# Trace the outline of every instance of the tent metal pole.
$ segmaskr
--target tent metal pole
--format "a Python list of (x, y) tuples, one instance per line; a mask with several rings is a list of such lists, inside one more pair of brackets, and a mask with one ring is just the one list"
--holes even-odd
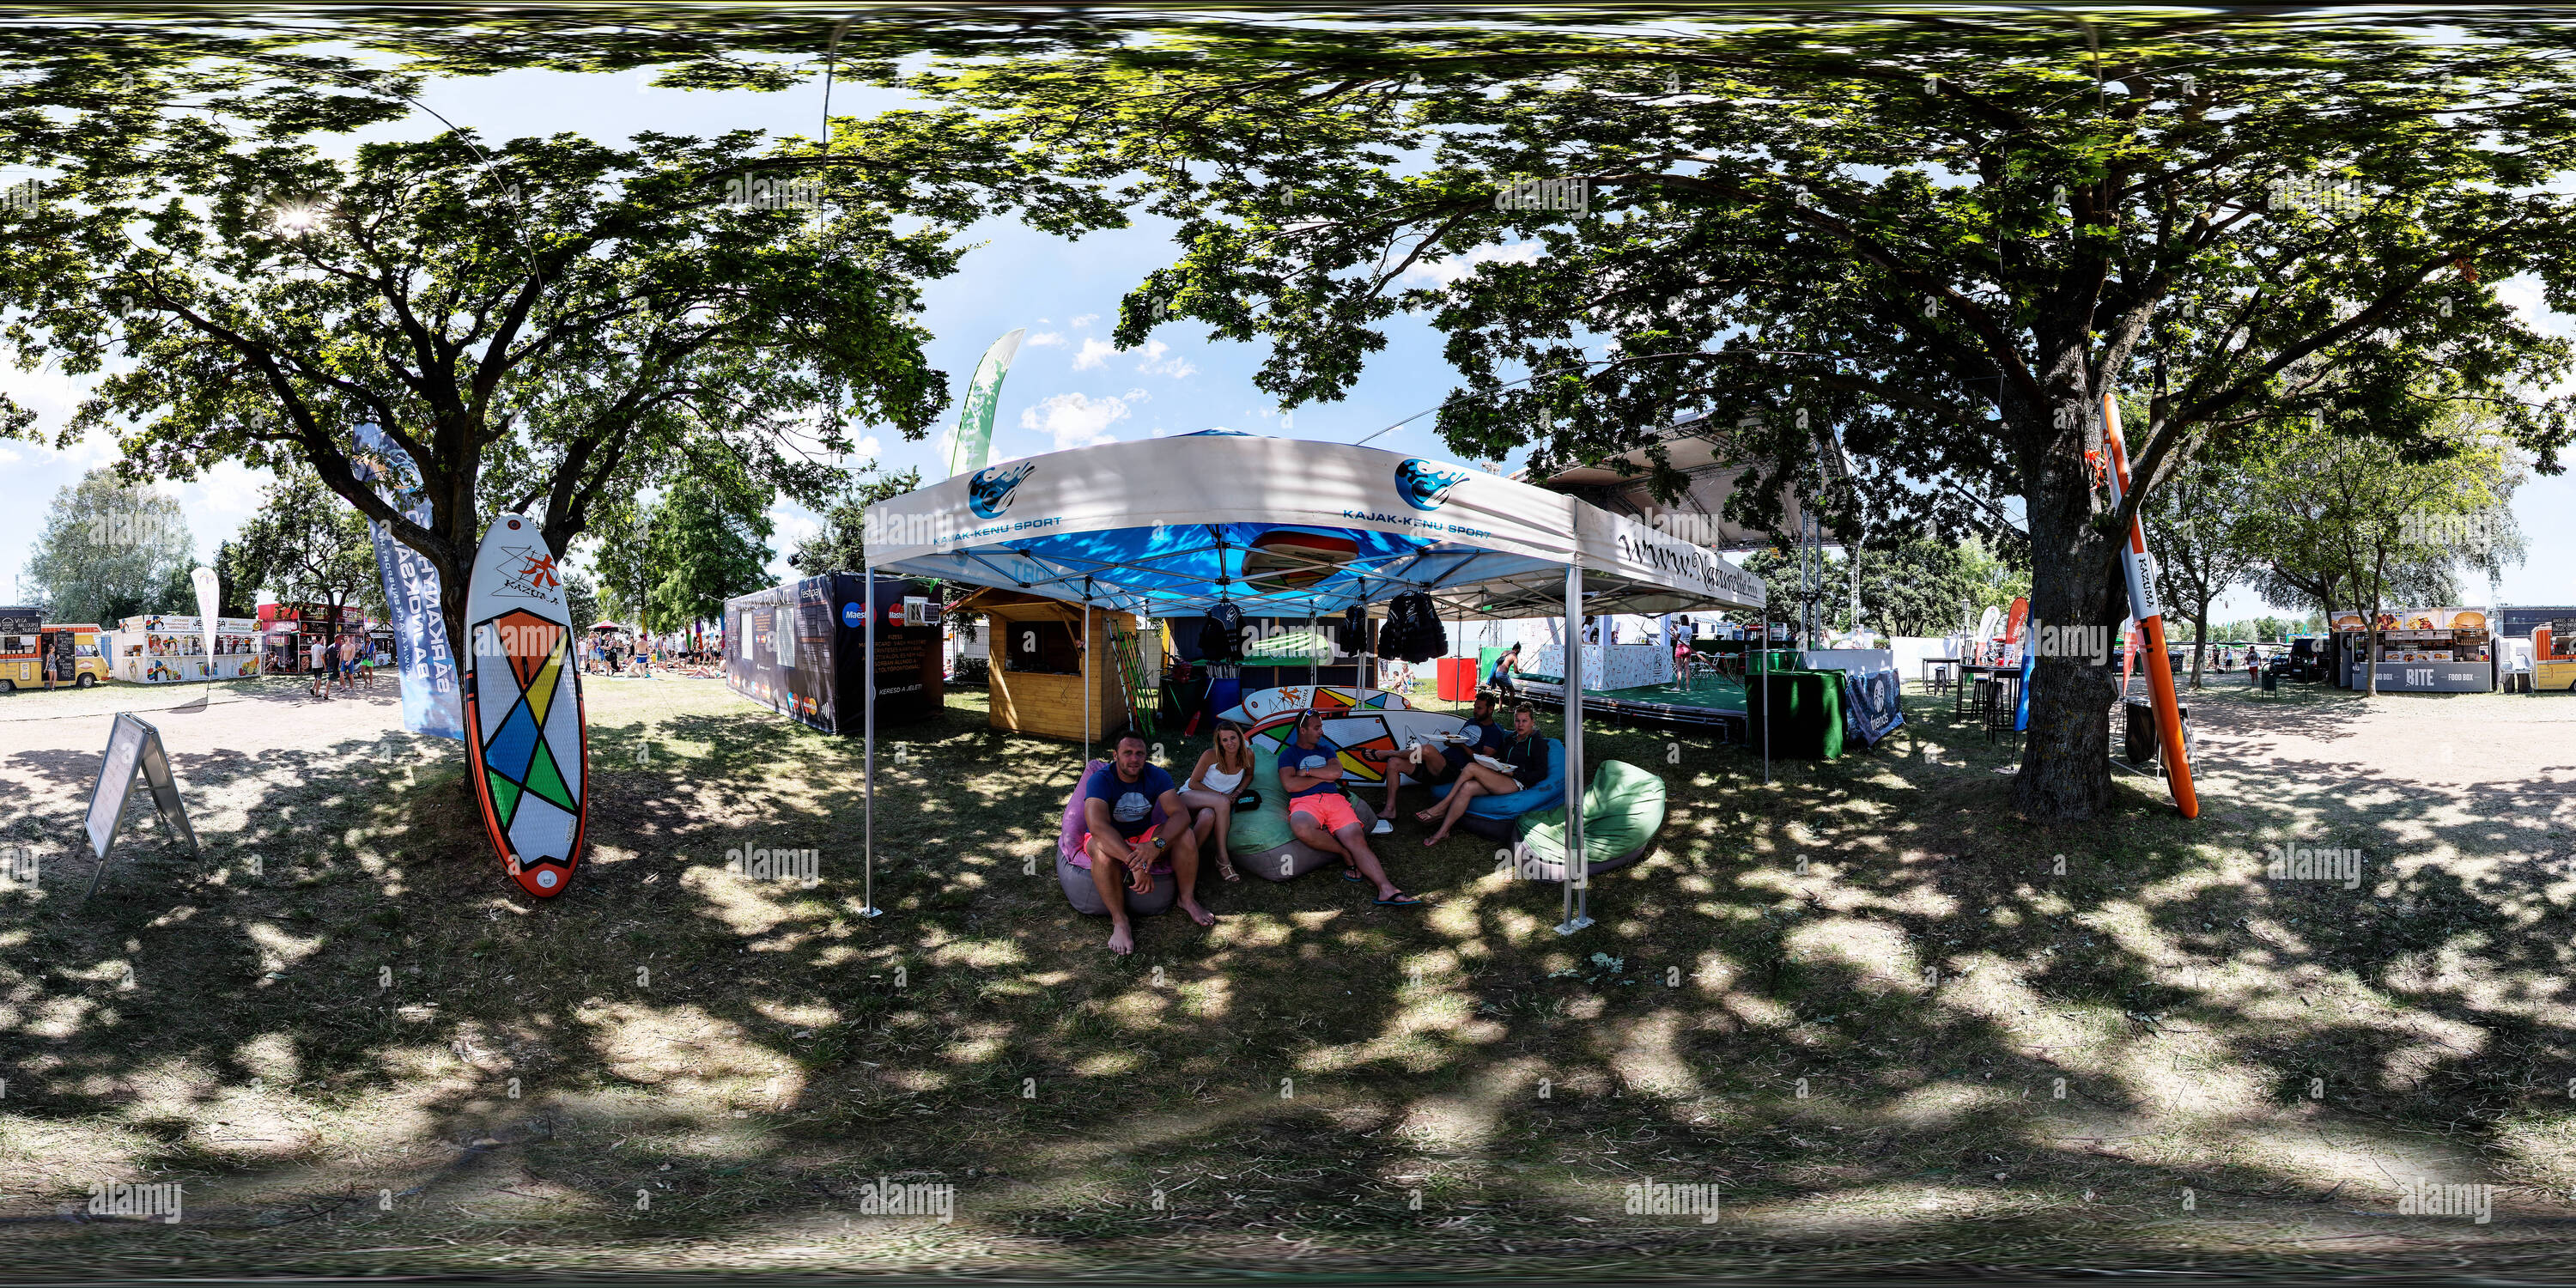
[(1092, 729), (1093, 718), (1091, 708), (1092, 684), (1088, 669), (1090, 612), (1091, 606), (1089, 597), (1090, 587), (1086, 580), (1078, 664), (1084, 699), (1083, 733), (1084, 749), (1082, 765), (1084, 774), (1088, 772), (1091, 755)]
[(1316, 646), (1318, 642), (1317, 617), (1310, 605), (1309, 626), (1306, 650), (1309, 657), (1309, 671), (1308, 696), (1310, 705), (1316, 705), (1314, 691), (1318, 681), (1318, 664), (1316, 656)]
[[(863, 903), (859, 914), (867, 919), (879, 916), (881, 911), (873, 905), (873, 808), (875, 792), (875, 700), (878, 685), (875, 664), (876, 623), (881, 610), (876, 592), (876, 579), (873, 563), (867, 563), (862, 565), (865, 584), (863, 600), (867, 606), (866, 624), (863, 633), (863, 711), (865, 820), (863, 836)], [(801, 615), (801, 605), (791, 601), (789, 630), (794, 630), (794, 618)]]
[(1761, 615), (1761, 636), (1757, 643), (1761, 656), (1764, 780), (1766, 787), (1772, 783), (1770, 756), (1772, 721), (1769, 710), (1771, 691), (1767, 683), (1769, 673), (1768, 660), (1769, 648), (1767, 598), (1766, 606)]
[(1584, 662), (1580, 632), (1582, 573), (1579, 561), (1568, 564), (1565, 586), (1565, 619), (1569, 638), (1563, 666), (1565, 769), (1567, 789), (1563, 895), (1564, 920), (1556, 929), (1560, 935), (1571, 935), (1593, 924), (1588, 914), (1588, 858), (1583, 837), (1582, 671)]

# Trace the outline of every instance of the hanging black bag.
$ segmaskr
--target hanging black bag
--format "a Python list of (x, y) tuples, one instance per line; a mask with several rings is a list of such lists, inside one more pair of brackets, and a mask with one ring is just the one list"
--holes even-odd
[(1211, 608), (1200, 630), (1199, 643), (1203, 660), (1222, 663), (1241, 660), (1242, 609), (1228, 602), (1221, 602)]

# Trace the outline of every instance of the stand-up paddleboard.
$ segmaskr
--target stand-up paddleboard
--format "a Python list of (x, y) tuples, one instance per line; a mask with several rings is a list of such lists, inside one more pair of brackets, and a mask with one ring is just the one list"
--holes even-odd
[(472, 567), (465, 620), (468, 647), (459, 662), (469, 767), (486, 831), (510, 876), (532, 895), (551, 897), (566, 889), (583, 849), (587, 772), (585, 715), (574, 654), (575, 635), (554, 555), (532, 518), (504, 514), (489, 527)]
[[(2181, 814), (2189, 820), (2197, 817), (2198, 807), (2180, 721), (2179, 704), (2144, 540), (2142, 520), (2133, 517), (2123, 564), (2131, 608), (2141, 636), (2158, 730), (2159, 751), (2166, 771), (2169, 788)], [(2114, 394), (2103, 394), (2106, 447), (2111, 459), (2111, 502), (2117, 507), (2132, 484)]]
[[(1396, 753), (1416, 738), (1443, 738), (1466, 728), (1462, 717), (1413, 709), (1402, 695), (1386, 691), (1335, 686), (1289, 686), (1253, 691), (1217, 718), (1246, 726), (1248, 742), (1276, 751), (1294, 737), (1295, 725), (1307, 708), (1320, 709), (1325, 713), (1323, 736), (1348, 753), (1362, 750)], [(1383, 780), (1382, 766), (1346, 754), (1343, 767), (1358, 780), (1374, 782)]]

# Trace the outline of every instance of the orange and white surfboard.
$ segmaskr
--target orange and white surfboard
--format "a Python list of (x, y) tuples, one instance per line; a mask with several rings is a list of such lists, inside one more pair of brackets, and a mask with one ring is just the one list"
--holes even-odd
[(530, 894), (550, 898), (567, 888), (582, 852), (586, 819), (587, 757), (585, 715), (574, 648), (578, 642), (554, 555), (531, 517), (502, 514), (488, 530), (476, 557), (467, 600), (467, 646), (459, 660), (466, 744), (482, 821), (508, 875)]

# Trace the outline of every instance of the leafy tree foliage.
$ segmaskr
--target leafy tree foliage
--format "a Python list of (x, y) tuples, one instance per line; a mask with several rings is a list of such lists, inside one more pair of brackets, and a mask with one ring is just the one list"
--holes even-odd
[(879, 474), (862, 478), (824, 509), (819, 531), (801, 541), (789, 562), (807, 577), (833, 572), (863, 573), (865, 567), (864, 512), (870, 504), (920, 488), (921, 478), (918, 468), (898, 474)]
[[(923, 361), (917, 284), (957, 265), (945, 228), (983, 214), (1027, 166), (960, 133), (961, 162), (926, 153), (939, 131), (904, 125), (871, 151), (865, 126), (832, 161), (818, 212), (726, 201), (727, 184), (807, 165), (745, 132), (707, 140), (648, 134), (619, 149), (562, 136), (486, 149), (466, 135), (366, 146), (345, 162), (306, 146), (268, 143), (162, 158), (152, 171), (75, 170), (59, 184), (67, 200), (9, 216), (0, 292), (17, 310), (7, 332), (23, 357), (101, 379), (64, 436), (135, 419), (127, 464), (137, 472), (182, 477), (225, 457), (272, 468), (300, 460), (335, 492), (426, 556), (441, 574), (449, 631), (459, 632), (472, 553), (493, 514), (530, 509), (558, 551), (585, 529), (604, 498), (630, 497), (655, 481), (718, 469), (744, 474), (783, 494), (820, 499), (839, 476), (816, 457), (848, 449), (847, 422), (883, 423), (922, 438), (946, 396), (946, 377)], [(432, 510), (426, 525), (403, 518), (352, 475), (347, 426), (380, 424), (417, 464)]]
[[(1271, 347), (1257, 382), (1286, 403), (1341, 397), (1402, 311), (1432, 318), (1462, 379), (1438, 424), (1453, 450), (1484, 460), (1527, 446), (1540, 466), (1651, 446), (1651, 430), (1696, 407), (1753, 417), (1740, 451), (1752, 483), (1787, 476), (1848, 534), (1859, 518), (1814, 468), (1821, 434), (1838, 431), (1882, 530), (1995, 530), (1999, 498), (2019, 496), (2040, 620), (2113, 626), (2123, 614), (2115, 561), (2129, 518), (2194, 441), (2247, 424), (2318, 415), (2416, 446), (2449, 403), (2478, 400), (2549, 470), (2568, 434), (2564, 407), (2523, 397), (2566, 369), (2567, 345), (2528, 326), (2495, 297), (2495, 280), (2530, 271), (2563, 303), (2570, 197), (2554, 181), (2576, 163), (2576, 109), (2547, 31), (2466, 20), (2447, 42), (2355, 17), (2224, 23), (2133, 12), (2085, 18), (1751, 13), (1617, 28), (1359, 24), (1135, 43), (1113, 54), (1028, 57), (923, 77), (926, 91), (1008, 116), (1070, 165), (1178, 222), (1179, 257), (1126, 298), (1116, 339), (1131, 346), (1175, 318)], [(2088, 818), (2110, 806), (2106, 721), (2116, 675), (2086, 658), (2042, 661), (2016, 803), (2034, 818)], [(2136, 487), (2116, 510), (2099, 478), (2103, 398), (2124, 390), (2147, 409), (2132, 431)]]
[(2158, 574), (2160, 601), (2189, 628), (2188, 637), (2193, 643), (2190, 686), (2200, 688), (2206, 662), (2210, 606), (2260, 566), (2259, 556), (2243, 532), (2250, 494), (2237, 468), (2212, 461), (2190, 460), (2178, 469), (2147, 505), (2147, 531)]
[(382, 615), (385, 611), (380, 573), (366, 520), (312, 474), (289, 463), (263, 491), (260, 506), (234, 539), (242, 566), (262, 569), (267, 586), (282, 602), (326, 604), (332, 609), (334, 623), (344, 619), (346, 610), (363, 609)]
[[(2443, 425), (2445, 451), (2417, 456), (2400, 453), (2376, 438), (2340, 433), (2325, 425), (2292, 426), (2267, 440), (2247, 460), (2253, 496), (2238, 527), (2241, 542), (2276, 571), (2273, 586), (2318, 586), (2317, 606), (2331, 616), (2338, 608), (2359, 609), (2369, 623), (2375, 657), (2381, 609), (2456, 603), (2455, 570), (2464, 564), (2488, 568), (2519, 558), (2520, 538), (2509, 527), (2509, 504), (2523, 475), (2505, 441), (2471, 416), (2455, 414)], [(2377, 668), (2371, 668), (2368, 690), (2377, 693)]]
[(22, 577), (22, 593), (30, 592), (52, 620), (112, 624), (128, 616), (157, 612), (194, 613), (193, 540), (178, 502), (159, 490), (132, 486), (107, 469), (90, 470), (79, 483), (58, 490)]
[(603, 619), (597, 585), (587, 574), (572, 570), (565, 578), (567, 609), (576, 630), (585, 631)]

